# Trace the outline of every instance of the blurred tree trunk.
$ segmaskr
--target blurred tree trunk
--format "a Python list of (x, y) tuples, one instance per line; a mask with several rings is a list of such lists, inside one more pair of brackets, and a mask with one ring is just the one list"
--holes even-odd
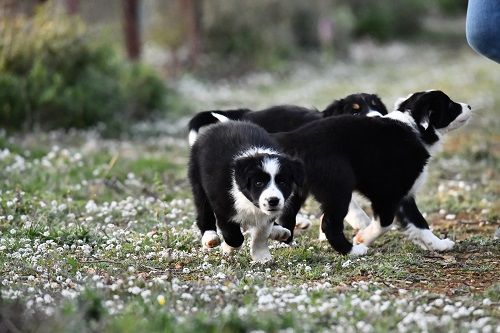
[(123, 11), (124, 9), (123, 23), (125, 42), (126, 49), (129, 60), (135, 61), (139, 59), (141, 54), (140, 26), (139, 17), (139, 10), (140, 0), (123, 0)]
[(203, 14), (202, 7), (202, 0), (180, 0), (184, 18), (186, 23), (186, 27), (188, 43), (189, 47), (189, 63), (190, 67), (196, 67), (198, 64), (199, 55), (200, 55), (202, 47), (202, 18)]
[(65, 4), (66, 6), (66, 10), (68, 15), (75, 15), (78, 13), (79, 7), (79, 0), (66, 0)]

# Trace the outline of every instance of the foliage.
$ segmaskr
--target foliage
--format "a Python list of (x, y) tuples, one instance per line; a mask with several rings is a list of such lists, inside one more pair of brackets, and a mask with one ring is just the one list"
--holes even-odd
[(29, 130), (35, 128), (47, 129), (76, 127), (82, 128), (102, 123), (114, 128), (119, 127), (130, 120), (143, 119), (165, 109), (168, 92), (161, 79), (150, 69), (141, 64), (130, 64), (121, 59), (112, 47), (102, 42), (97, 42), (91, 32), (79, 21), (63, 17), (51, 17), (42, 9), (31, 19), (17, 18), (0, 22), (0, 121), (5, 128)]

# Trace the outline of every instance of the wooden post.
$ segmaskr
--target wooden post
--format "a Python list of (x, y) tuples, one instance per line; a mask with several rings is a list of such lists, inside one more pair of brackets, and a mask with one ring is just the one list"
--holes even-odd
[(123, 25), (125, 41), (125, 45), (128, 57), (130, 60), (135, 61), (139, 59), (141, 54), (140, 26), (139, 17), (139, 10), (140, 0), (123, 0), (123, 9), (124, 13), (123, 20)]

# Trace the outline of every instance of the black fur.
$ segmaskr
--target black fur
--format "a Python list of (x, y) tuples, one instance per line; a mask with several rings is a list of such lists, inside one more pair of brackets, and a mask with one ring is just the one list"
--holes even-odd
[[(383, 115), (387, 114), (387, 110), (385, 106), (378, 96), (374, 94), (359, 93), (357, 94), (352, 94), (342, 99), (334, 101), (322, 113), (317, 110), (293, 105), (281, 105), (272, 107), (258, 111), (252, 111), (248, 109), (226, 110), (225, 111), (217, 110), (200, 112), (191, 119), (188, 125), (188, 130), (198, 132), (201, 127), (216, 123), (219, 121), (212, 113), (218, 113), (232, 120), (246, 120), (259, 125), (265, 129), (270, 133), (289, 131), (296, 129), (307, 123), (327, 117), (345, 114), (360, 115), (365, 115), (370, 111), (377, 111)], [(360, 108), (354, 109), (353, 104), (357, 104)]]
[[(214, 125), (201, 134), (191, 150), (188, 173), (197, 213), (197, 224), (202, 234), (208, 230), (216, 231), (216, 223), (219, 228), (226, 243), (233, 247), (240, 247), (244, 239), (239, 224), (233, 219), (238, 213), (231, 193), (233, 178), (242, 194), (257, 207), (259, 196), (269, 181), (270, 176), (261, 169), (263, 159), (271, 157), (278, 159), (280, 167), (275, 179), (277, 185), (285, 200), (291, 195), (295, 185), (300, 186), (304, 180), (304, 170), (301, 162), (290, 158), (280, 153), (281, 149), (265, 130), (253, 124), (245, 122), (228, 122)], [(259, 154), (246, 157), (234, 158), (251, 147), (269, 148), (278, 154)], [(270, 207), (275, 204), (270, 201)]]
[[(410, 190), (424, 169), (430, 156), (425, 135), (447, 126), (458, 116), (456, 112), (460, 105), (452, 101), (443, 92), (432, 92), (414, 97), (414, 104), (406, 103), (401, 104), (403, 109), (408, 111), (415, 120), (428, 122), (428, 128), (417, 122), (418, 133), (410, 126), (397, 120), (379, 117), (357, 117), (345, 116), (333, 117), (311, 123), (295, 131), (273, 135), (288, 153), (299, 157), (304, 161), (306, 172), (307, 188), (321, 205), (324, 212), (322, 227), (331, 245), (339, 252), (345, 254), (351, 251), (352, 245), (343, 235), (343, 220), (347, 212), (353, 190), (357, 190), (371, 201), (374, 213), (380, 220), (381, 227), (387, 227), (393, 222), (397, 209), (401, 205), (399, 216), (404, 223), (413, 223), (420, 228), (428, 228), (427, 223), (418, 210)], [(298, 211), (287, 214), (288, 220), (281, 223), (292, 232), (295, 222), (294, 215)], [(410, 222), (406, 217), (412, 218)]]

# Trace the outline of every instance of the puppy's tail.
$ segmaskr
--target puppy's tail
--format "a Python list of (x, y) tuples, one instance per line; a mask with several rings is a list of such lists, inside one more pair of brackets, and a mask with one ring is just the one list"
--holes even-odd
[(241, 120), (244, 114), (251, 110), (245, 109), (237, 109), (239, 110), (218, 111), (220, 110), (208, 111), (204, 111), (197, 114), (189, 121), (188, 128), (189, 131), (188, 140), (191, 147), (194, 144), (198, 136), (199, 131), (203, 127), (220, 122), (224, 122), (232, 120)]

